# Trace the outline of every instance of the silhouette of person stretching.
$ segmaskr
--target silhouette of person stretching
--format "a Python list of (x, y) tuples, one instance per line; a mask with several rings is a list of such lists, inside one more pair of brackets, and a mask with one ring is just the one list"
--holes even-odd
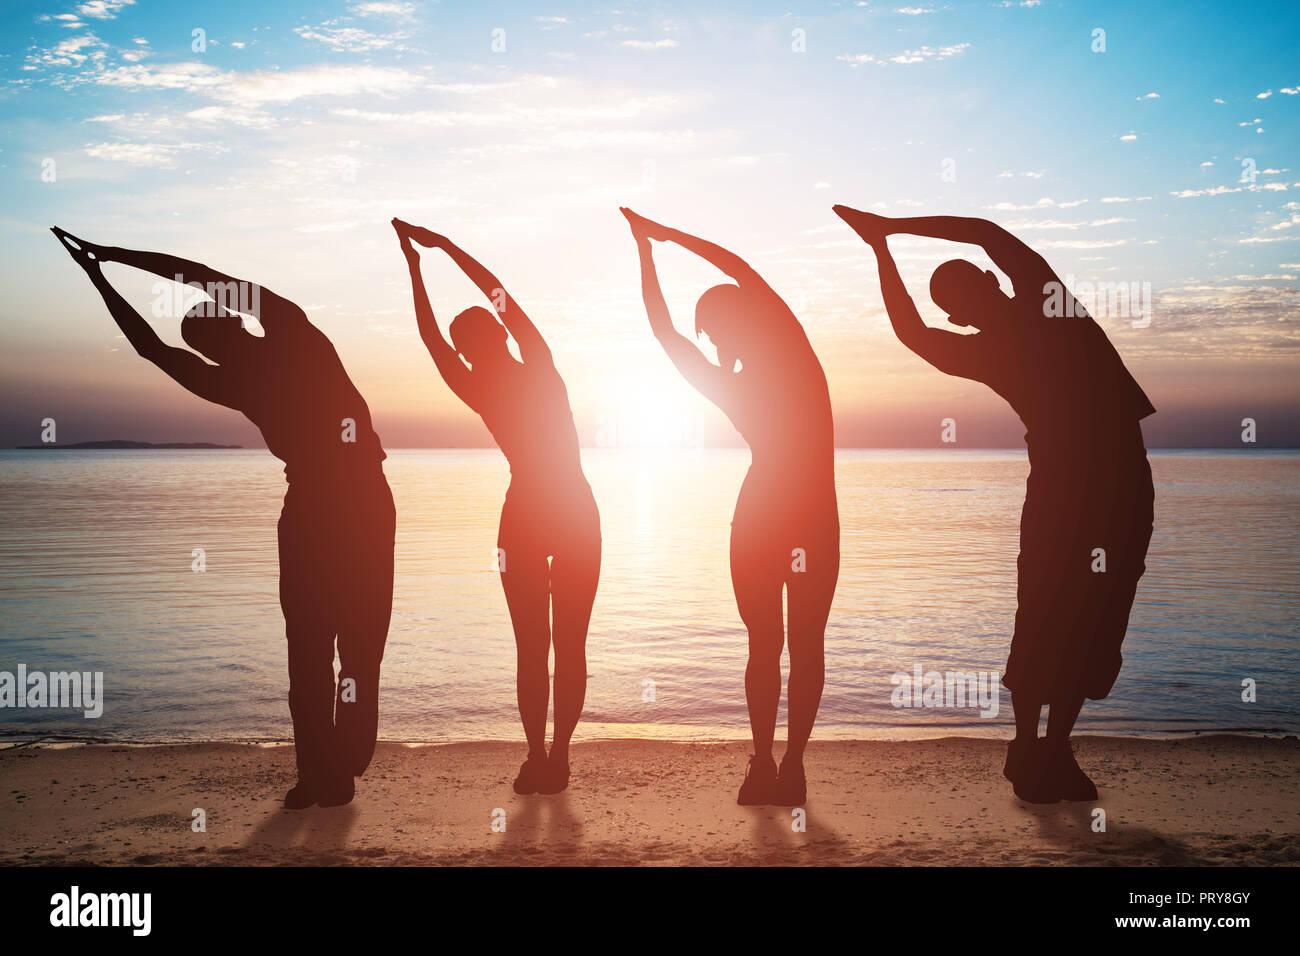
[[(1003, 770), (1020, 798), (1033, 802), (1096, 799), (1097, 789), (1076, 762), (1068, 739), (1084, 700), (1107, 697), (1122, 665), (1121, 646), (1152, 531), (1154, 491), (1140, 421), (1155, 411), (1102, 330), (1070, 294), (1043, 257), (991, 221), (956, 217), (888, 218), (835, 205), (835, 211), (875, 250), (886, 309), (899, 340), (939, 370), (986, 384), (1006, 400), (1024, 422), (1031, 468), (1021, 522), (1016, 625), (1003, 681), (1011, 692), (1017, 730)], [(904, 233), (978, 245), (1013, 282), (1014, 297), (1001, 292), (996, 275), (960, 258), (940, 264), (930, 279), (931, 297), (956, 325), (976, 327), (977, 334), (966, 335), (925, 326), (886, 247), (888, 234)], [(1047, 738), (1037, 738), (1042, 706), (1049, 706)]]
[[(739, 613), (748, 631), (749, 654), (744, 681), (754, 748), (737, 800), (740, 805), (800, 805), (807, 799), (803, 758), (820, 703), (824, 680), (824, 634), (839, 571), (839, 524), (835, 485), (832, 411), (824, 373), (800, 323), (782, 299), (738, 256), (712, 243), (658, 224), (622, 207), (640, 252), (643, 296), (653, 332), (683, 377), (724, 412), (750, 447), (752, 462), (737, 498), (730, 540), (731, 576)], [(673, 325), (652, 258), (651, 240), (672, 241), (705, 259), (736, 281), (707, 289), (696, 303), (695, 325), (716, 347), (720, 365), (715, 365)], [(786, 638), (782, 590), (787, 600), (790, 667), (788, 690), (788, 745), (778, 771), (772, 753), (781, 686), (780, 658)]]
[[(583, 707), (587, 677), (585, 642), (600, 573), (601, 539), (599, 511), (581, 466), (579, 441), (564, 382), (539, 331), (491, 272), (445, 237), (394, 218), (393, 223), (409, 268), (420, 334), (445, 382), (484, 422), (509, 462), (511, 477), (498, 528), (498, 565), (517, 644), (517, 698), (530, 751), (513, 785), (517, 794), (558, 793), (567, 787), (570, 773), (569, 746)], [(451, 345), (443, 338), (432, 311), (413, 243), (443, 250), (495, 305), (498, 315), (478, 305), (460, 312), (450, 324)], [(554, 735), (548, 758), (545, 741), (550, 682), (547, 660), (554, 645)], [(517, 341), (522, 361), (516, 361), (507, 347), (507, 332)]]
[[(197, 396), (244, 413), (260, 430), (271, 453), (284, 461), (288, 488), (278, 527), (281, 608), (285, 617), (290, 681), (289, 702), (294, 731), (298, 781), (284, 799), (288, 809), (346, 804), (354, 795), (353, 777), (364, 773), (376, 744), (380, 667), (391, 615), (395, 511), (381, 463), (386, 456), (373, 429), (367, 405), (350, 380), (331, 343), (296, 305), (269, 290), (174, 256), (94, 245), (55, 228), (54, 232), (99, 291), (119, 327), (136, 351)], [(183, 341), (216, 365), (185, 349), (167, 345), (101, 274), (102, 262), (116, 262), (180, 282), (203, 284), (211, 300), (189, 310), (180, 325)], [(221, 304), (241, 289), (240, 306), (256, 316), (266, 333), (260, 337), (247, 333), (239, 316)], [(336, 635), (340, 668), (335, 684), (334, 649)]]

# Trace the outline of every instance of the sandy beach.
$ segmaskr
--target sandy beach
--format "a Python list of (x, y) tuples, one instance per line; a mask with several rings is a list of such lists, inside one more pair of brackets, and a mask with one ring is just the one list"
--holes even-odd
[[(700, 743), (606, 740), (574, 745), (574, 777), (566, 795), (519, 797), (509, 788), (523, 751), (519, 744), (495, 742), (416, 746), (383, 742), (349, 807), (288, 812), (279, 801), (294, 780), (292, 748), (249, 744), (21, 746), (0, 751), (0, 861), (6, 865), (105, 864), (281, 865), (288, 864), (427, 865), (521, 864), (888, 865), (1122, 864), (1182, 865), (1296, 864), (1300, 859), (1300, 740), (1218, 736), (1170, 741), (1083, 736), (1075, 745), (1081, 765), (1094, 771), (1106, 816), (1106, 832), (1093, 832), (1093, 804), (1028, 805), (1017, 800), (1000, 774), (1002, 743), (961, 737), (909, 742), (814, 742), (809, 751), (806, 832), (796, 832), (788, 808), (739, 808), (733, 801), (748, 753), (744, 742)], [(206, 833), (190, 829), (193, 809), (206, 810)], [(505, 832), (493, 832), (493, 812), (505, 812)]]

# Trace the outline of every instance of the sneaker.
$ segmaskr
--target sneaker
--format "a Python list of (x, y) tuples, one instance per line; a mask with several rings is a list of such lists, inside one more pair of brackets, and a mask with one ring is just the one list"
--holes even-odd
[(750, 756), (745, 778), (740, 789), (737, 801), (738, 805), (751, 806), (770, 805), (774, 801), (777, 778), (777, 768), (770, 756), (760, 763), (758, 756)]

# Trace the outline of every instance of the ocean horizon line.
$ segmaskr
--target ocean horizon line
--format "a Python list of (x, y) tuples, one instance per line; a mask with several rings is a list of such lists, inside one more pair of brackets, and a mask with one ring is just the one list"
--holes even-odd
[[(89, 451), (268, 451), (266, 445), (229, 445), (212, 442), (137, 442), (130, 440), (107, 439), (73, 443), (9, 446), (0, 450), (11, 451), (77, 450)], [(947, 447), (939, 445), (886, 446), (836, 445), (834, 451), (931, 452), (1027, 452), (1027, 445), (1000, 445)], [(656, 444), (607, 446), (582, 444), (582, 450), (647, 452), (680, 451), (747, 451), (746, 445), (690, 445)], [(1147, 445), (1147, 452), (1232, 452), (1251, 453), (1300, 451), (1300, 445), (1263, 445), (1251, 448), (1217, 445)], [(384, 451), (499, 451), (495, 444), (471, 445), (386, 445)], [(109, 443), (133, 441), (128, 447)]]

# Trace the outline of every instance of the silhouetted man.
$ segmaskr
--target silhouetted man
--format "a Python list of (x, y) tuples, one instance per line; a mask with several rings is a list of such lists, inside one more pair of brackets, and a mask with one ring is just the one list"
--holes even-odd
[[(835, 210), (876, 252), (885, 305), (899, 341), (943, 372), (985, 383), (1007, 400), (1025, 424), (1031, 469), (1022, 516), (1015, 631), (1003, 681), (1011, 692), (1017, 728), (1003, 770), (1021, 798), (1034, 802), (1096, 799), (1097, 790), (1075, 761), (1068, 739), (1084, 700), (1106, 698), (1122, 665), (1121, 646), (1152, 531), (1154, 493), (1140, 422), (1155, 410), (1099, 326), (1070, 294), (1044, 259), (1007, 231), (986, 220), (955, 217), (888, 218), (836, 205)], [(971, 336), (925, 326), (887, 249), (887, 234), (904, 233), (979, 245), (1012, 281), (1014, 297), (1001, 292), (996, 275), (960, 258), (940, 264), (930, 280), (931, 297), (953, 324), (979, 330)], [(1042, 706), (1050, 707), (1046, 739), (1037, 739)]]
[[(350, 380), (333, 346), (297, 305), (266, 289), (174, 256), (93, 245), (56, 228), (52, 230), (100, 291), (115, 321), (136, 350), (197, 396), (244, 413), (260, 430), (271, 453), (284, 461), (288, 488), (279, 524), (280, 598), (286, 624), (291, 704), (299, 782), (284, 797), (287, 809), (342, 805), (354, 797), (353, 777), (362, 775), (373, 755), (377, 731), (380, 666), (391, 614), (395, 512), (381, 463), (386, 456), (373, 429), (367, 405)], [(216, 365), (185, 349), (166, 345), (143, 318), (112, 287), (101, 272), (101, 262), (117, 262), (188, 284), (198, 282), (213, 299), (188, 311), (180, 329), (185, 342)], [(221, 300), (238, 289), (240, 304), (258, 318), (265, 335), (249, 334), (239, 315), (223, 307)], [(334, 647), (337, 636), (340, 670), (335, 684)]]

